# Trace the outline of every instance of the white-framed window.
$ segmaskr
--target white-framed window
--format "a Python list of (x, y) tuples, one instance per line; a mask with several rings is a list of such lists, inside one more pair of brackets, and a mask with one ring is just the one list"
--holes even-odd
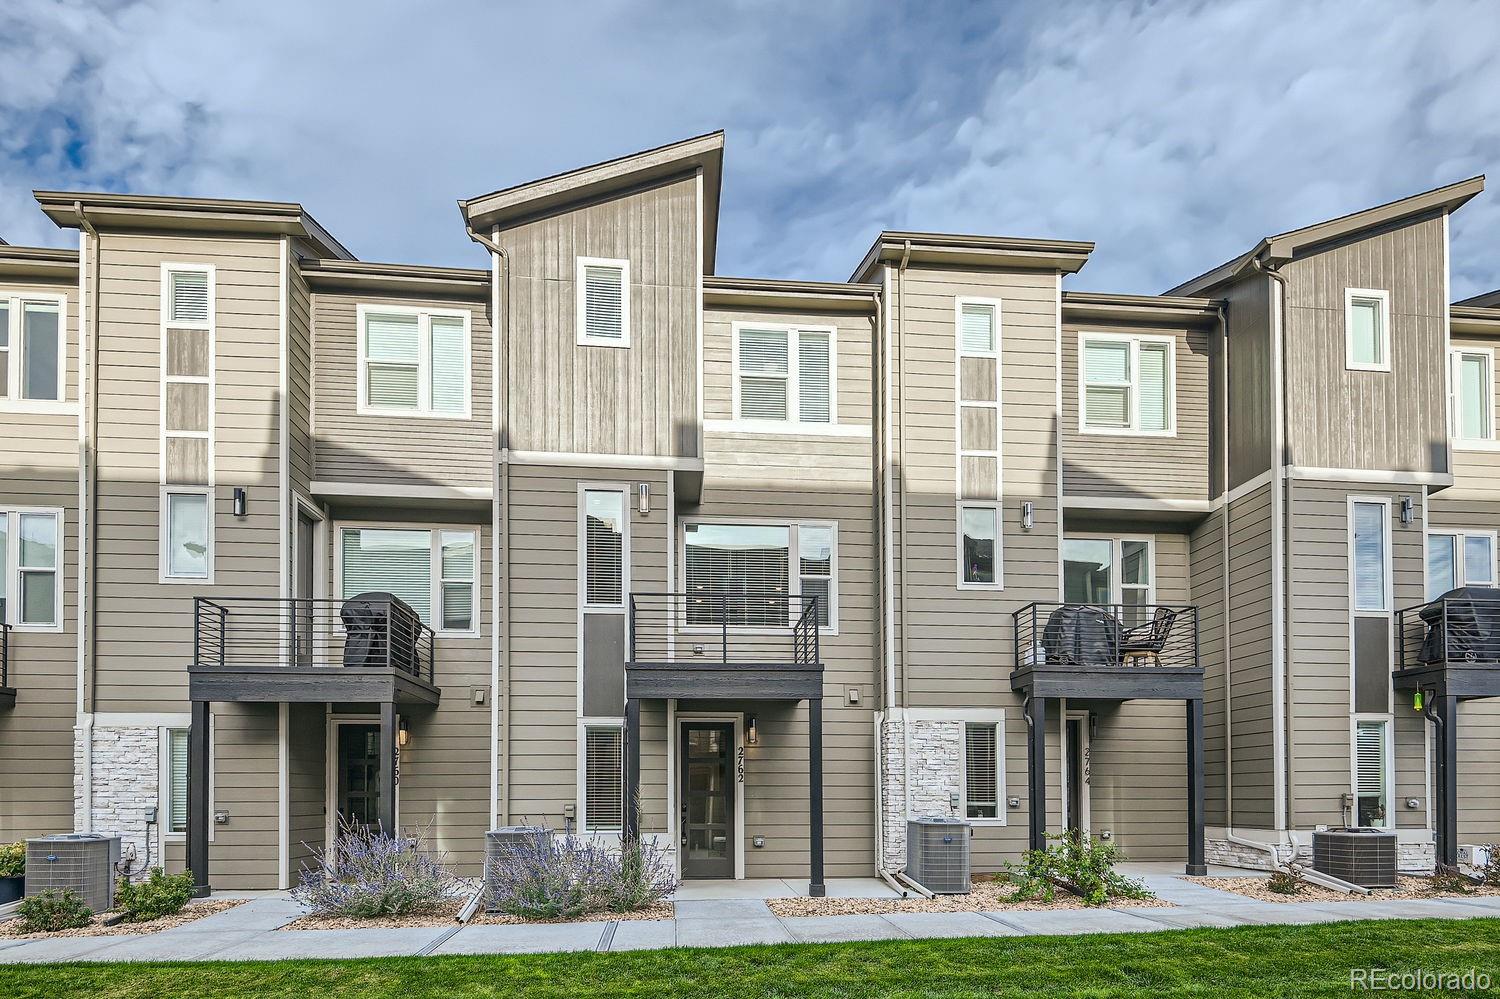
[(1462, 586), (1494, 586), (1496, 581), (1496, 531), (1464, 531), (1430, 530), (1427, 536), (1426, 551), (1426, 595), (1428, 600), (1434, 600), (1453, 589)]
[(342, 600), (367, 592), (389, 592), (408, 603), (437, 634), (459, 637), (476, 637), (479, 631), (476, 593), (479, 544), (479, 529), (468, 527), (419, 528), (378, 526), (340, 526), (338, 553), (339, 590)]
[[(730, 625), (741, 627), (785, 627), (794, 623), (803, 603), (776, 599), (780, 595), (817, 598), (820, 630), (836, 635), (838, 624), (838, 546), (836, 522), (689, 521), (683, 523), (683, 576), (688, 597), (685, 623), (690, 626), (720, 623), (721, 607), (712, 600), (715, 595), (727, 595), (731, 598), (721, 606), (728, 612)], [(761, 600), (735, 599), (749, 594)]]
[(1391, 371), (1390, 310), (1389, 291), (1347, 288), (1345, 294), (1346, 367), (1351, 370)]
[(64, 400), (64, 373), (66, 369), (66, 299), (60, 296), (45, 294), (19, 293), (0, 297), (0, 400), (25, 404), (57, 404)]
[(617, 831), (622, 828), (625, 808), (623, 780), (624, 754), (624, 735), (622, 722), (612, 719), (580, 722), (580, 752), (582, 757), (578, 792), (580, 800), (580, 827), (583, 832)]
[(1063, 575), (1063, 601), (1069, 603), (1120, 605), (1122, 622), (1128, 627), (1134, 627), (1150, 619), (1155, 601), (1154, 538), (1147, 536), (1125, 537), (1069, 536), (1062, 541)]
[(1383, 498), (1354, 498), (1349, 499), (1350, 537), (1350, 582), (1354, 614), (1384, 615), (1391, 610), (1390, 501)]
[(835, 329), (741, 323), (732, 324), (732, 375), (733, 411), (735, 420), (752, 423), (836, 425), (837, 421), (837, 338)]
[(959, 298), (956, 302), (958, 352), (964, 356), (998, 356), (1000, 328), (1001, 304), (998, 300), (989, 299)]
[(32, 508), (0, 509), (0, 556), (5, 570), (0, 575), (0, 603), (3, 607), (3, 620), (19, 630), (60, 630), (62, 625), (63, 582), (61, 568), (62, 559), (63, 515), (61, 510)]
[(214, 377), (215, 359), (216, 272), (213, 265), (189, 263), (165, 263), (161, 264), (160, 434), (160, 480), (161, 484), (208, 485), (214, 481), (214, 449), (213, 432), (215, 401)]
[(576, 341), (579, 346), (599, 346), (625, 348), (630, 347), (630, 266), (628, 260), (587, 257), (578, 257), (576, 261)]
[(1355, 795), (1354, 824), (1361, 827), (1389, 828), (1394, 826), (1394, 807), (1393, 744), (1391, 720), (1386, 716), (1356, 716), (1353, 720), (1352, 782)]
[(629, 542), (628, 496), (625, 487), (583, 487), (580, 496), (579, 550), (583, 557), (581, 586), (583, 607), (588, 610), (624, 608), (629, 588), (627, 551)]
[(1453, 349), (1450, 354), (1451, 371), (1450, 377), (1453, 438), (1461, 443), (1486, 444), (1495, 441), (1494, 351), (1489, 348), (1465, 347)]
[(161, 489), (160, 552), (160, 579), (165, 582), (212, 582), (214, 570), (214, 500), (212, 487), (168, 487)]
[(184, 835), (187, 830), (188, 788), (189, 728), (168, 728), (163, 730), (162, 769), (162, 811), (161, 826), (164, 833), (174, 836)]
[(957, 538), (957, 585), (963, 589), (999, 589), (1003, 587), (1002, 549), (1000, 534), (1000, 508), (997, 502), (959, 502), (958, 507)]
[(1002, 726), (999, 722), (985, 721), (980, 722), (970, 721), (964, 723), (963, 817), (972, 820), (1003, 820), (1005, 813), (1002, 759), (1003, 755), (1003, 737)]
[(359, 329), (358, 410), (361, 415), (395, 415), (467, 420), (471, 415), (470, 338), (470, 313), (462, 309), (424, 309), (361, 303), (356, 309)]
[(1079, 427), (1082, 432), (1092, 433), (1170, 436), (1175, 435), (1175, 339), (1171, 337), (1106, 333), (1081, 333), (1079, 339)]

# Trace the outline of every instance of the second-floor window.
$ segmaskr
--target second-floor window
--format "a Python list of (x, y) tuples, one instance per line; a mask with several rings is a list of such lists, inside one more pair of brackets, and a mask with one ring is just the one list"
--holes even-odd
[(1389, 293), (1383, 290), (1345, 289), (1346, 367), (1353, 370), (1391, 371)]
[(625, 550), (627, 532), (626, 493), (621, 488), (585, 489), (583, 499), (584, 602), (589, 608), (620, 608), (624, 606), (627, 581)]
[(1485, 348), (1456, 348), (1451, 354), (1452, 420), (1454, 438), (1464, 442), (1489, 442), (1494, 440), (1494, 396), (1493, 351)]
[(466, 311), (415, 310), (359, 306), (359, 407), (361, 413), (413, 415), (463, 419), (470, 416), (470, 356), (469, 317)]
[(1389, 505), (1382, 501), (1352, 501), (1351, 506), (1352, 558), (1351, 556), (1353, 607), (1355, 612), (1384, 613), (1390, 610), (1389, 564)]
[(1427, 599), (1434, 600), (1453, 589), (1462, 586), (1493, 586), (1496, 578), (1495, 559), (1496, 533), (1489, 531), (1468, 532), (1456, 531), (1430, 531), (1427, 538), (1427, 566), (1426, 585)]
[(959, 582), (961, 586), (996, 587), (999, 582), (999, 567), (997, 558), (999, 533), (999, 509), (996, 503), (959, 504)]
[(425, 623), (444, 633), (473, 636), (479, 630), (476, 609), (478, 536), (476, 530), (464, 528), (427, 529), (346, 527), (340, 530), (340, 590), (343, 600), (368, 592), (390, 592), (411, 606)]
[(734, 408), (735, 419), (800, 424), (831, 424), (836, 422), (836, 368), (834, 332), (830, 329), (809, 329), (792, 327), (737, 325), (733, 332)]
[(1153, 546), (1151, 538), (1096, 538), (1070, 537), (1063, 540), (1063, 600), (1070, 603), (1121, 605), (1121, 618), (1128, 628), (1143, 623), (1151, 617), (1154, 600), (1154, 570)]
[(60, 627), (62, 610), (62, 587), (60, 577), (61, 512), (54, 510), (0, 509), (0, 611), (0, 619), (14, 626), (46, 629)]
[(818, 598), (819, 626), (832, 629), (837, 626), (837, 525), (830, 523), (687, 523), (684, 528), (684, 576), (688, 595), (687, 620), (688, 625), (719, 624), (727, 613), (729, 625), (781, 627), (791, 623), (805, 602), (777, 599), (785, 595)]
[(0, 400), (58, 401), (63, 398), (64, 348), (62, 326), (63, 300), (50, 297), (0, 297)]
[(1086, 432), (1167, 435), (1175, 433), (1174, 391), (1175, 387), (1175, 342), (1172, 338), (1113, 334), (1084, 334), (1080, 339), (1080, 429)]
[(162, 536), (162, 579), (167, 580), (211, 580), (213, 573), (213, 497), (211, 488), (169, 488), (162, 490), (164, 510)]

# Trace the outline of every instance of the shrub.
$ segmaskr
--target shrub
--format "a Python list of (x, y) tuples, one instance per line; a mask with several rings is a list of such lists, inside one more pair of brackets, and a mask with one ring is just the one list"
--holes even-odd
[(24, 876), (26, 864), (26, 847), (23, 840), (8, 844), (0, 845), (0, 878)]
[(446, 854), (432, 854), (426, 847), (424, 834), (409, 838), (391, 836), (360, 824), (341, 820), (332, 845), (325, 849), (313, 848), (313, 864), (302, 868), (300, 883), (291, 893), (314, 914), (364, 919), (402, 916), (440, 906), (456, 894), (457, 880), (445, 867)]
[(1500, 887), (1500, 844), (1492, 843), (1485, 846), (1487, 861), (1477, 872), (1487, 886)]
[(1019, 867), (1008, 865), (1008, 872), (1018, 887), (1014, 897), (1019, 900), (1037, 899), (1050, 902), (1054, 897), (1053, 885), (1060, 884), (1081, 897), (1088, 906), (1101, 906), (1113, 898), (1151, 898), (1143, 884), (1125, 877), (1113, 869), (1119, 854), (1114, 844), (1096, 842), (1086, 834), (1071, 832), (1047, 836), (1052, 842), (1043, 850), (1028, 850)]
[(192, 896), (194, 887), (193, 875), (189, 872), (167, 876), (161, 867), (153, 867), (146, 880), (134, 883), (122, 876), (116, 889), (115, 908), (125, 913), (125, 922), (143, 922), (179, 913)]
[(1267, 883), (1267, 889), (1272, 892), (1285, 895), (1294, 895), (1302, 893), (1307, 884), (1302, 865), (1292, 862), (1284, 867), (1278, 868), (1272, 872)]
[(1455, 867), (1442, 865), (1438, 865), (1427, 885), (1428, 891), (1434, 894), (1455, 894), (1466, 895), (1473, 894), (1474, 884)]
[(20, 903), (17, 912), (20, 919), (20, 929), (24, 932), (52, 932), (85, 927), (91, 922), (93, 914), (87, 904), (71, 889), (59, 891), (49, 890), (27, 898)]
[(497, 910), (527, 919), (567, 919), (598, 911), (627, 912), (664, 901), (678, 886), (666, 853), (652, 843), (621, 843), (618, 850), (589, 838), (570, 835), (555, 837), (549, 832), (543, 831), (515, 842), (490, 863), (486, 878), (491, 904)]

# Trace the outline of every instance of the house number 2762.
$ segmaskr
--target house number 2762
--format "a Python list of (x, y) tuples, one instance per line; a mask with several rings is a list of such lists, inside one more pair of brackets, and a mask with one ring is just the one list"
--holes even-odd
[(744, 783), (745, 779), (745, 750), (743, 746), (737, 748), (736, 767), (736, 778), (738, 783)]

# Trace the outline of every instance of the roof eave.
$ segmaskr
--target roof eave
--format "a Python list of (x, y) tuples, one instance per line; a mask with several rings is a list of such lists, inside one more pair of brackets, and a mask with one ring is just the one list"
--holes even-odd
[(785, 280), (755, 278), (709, 277), (704, 280), (704, 306), (798, 310), (814, 312), (869, 313), (878, 309), (880, 290), (879, 285)]
[(850, 278), (851, 282), (867, 281), (879, 263), (901, 261), (910, 244), (910, 260), (980, 268), (1038, 269), (1070, 274), (1075, 273), (1085, 265), (1096, 244), (1091, 242), (916, 232), (881, 232)]
[(1126, 295), (1082, 292), (1064, 292), (1062, 303), (1064, 321), (1101, 321), (1199, 328), (1214, 325), (1221, 314), (1222, 302), (1212, 298)]
[(52, 248), (17, 246), (2, 244), (0, 248), (0, 272), (8, 276), (42, 279), (67, 280), (76, 278), (78, 266), (78, 252), (74, 250)]
[(334, 260), (304, 261), (300, 271), (311, 286), (325, 288), (338, 288), (485, 299), (488, 294), (491, 275), (488, 269), (456, 268)]

